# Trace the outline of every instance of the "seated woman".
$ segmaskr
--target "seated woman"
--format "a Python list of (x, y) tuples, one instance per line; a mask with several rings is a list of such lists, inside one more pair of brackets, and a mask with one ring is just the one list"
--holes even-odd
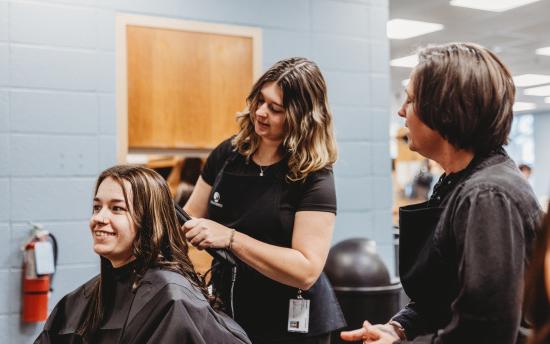
[(134, 166), (115, 166), (104, 171), (97, 180), (90, 224), (94, 251), (100, 256), (101, 264), (100, 274), (63, 298), (56, 306), (35, 343), (251, 343), (245, 333), (231, 318), (213, 309), (205, 285), (195, 272), (187, 254), (187, 244), (177, 220), (172, 199), (166, 183), (160, 175), (146, 168)]

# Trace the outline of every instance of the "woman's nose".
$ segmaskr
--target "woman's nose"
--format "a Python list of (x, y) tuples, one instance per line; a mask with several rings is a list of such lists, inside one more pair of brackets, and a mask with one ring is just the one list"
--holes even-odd
[(92, 219), (94, 221), (98, 223), (102, 223), (105, 224), (109, 222), (109, 215), (107, 210), (104, 209), (106, 208), (103, 208), (97, 212), (93, 214)]
[(264, 103), (258, 107), (256, 111), (256, 116), (266, 117), (267, 115), (267, 107), (266, 103)]
[(399, 117), (405, 118), (406, 116), (406, 111), (405, 106), (401, 106), (397, 113)]

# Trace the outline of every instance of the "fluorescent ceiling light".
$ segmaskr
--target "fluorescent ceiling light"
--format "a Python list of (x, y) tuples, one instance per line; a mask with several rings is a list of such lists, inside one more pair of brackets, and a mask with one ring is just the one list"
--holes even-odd
[(463, 7), (481, 10), (487, 11), (498, 12), (502, 12), (506, 11), (522, 6), (539, 1), (541, 0), (451, 0), (450, 5), (459, 7)]
[(402, 84), (403, 87), (407, 87), (408, 83), (410, 82), (410, 78), (408, 79), (402, 80), (401, 84)]
[(523, 75), (514, 76), (513, 79), (516, 87), (526, 87), (550, 83), (550, 75), (534, 74), (521, 74)]
[(525, 89), (524, 92), (525, 95), (534, 96), (550, 96), (550, 85), (545, 85), (547, 86), (542, 86)]
[(389, 65), (396, 67), (403, 67), (414, 68), (418, 63), (418, 57), (415, 53), (414, 55), (411, 55), (391, 60)]
[(513, 110), (514, 112), (532, 110), (536, 108), (536, 107), (535, 103), (525, 102), (515, 102), (513, 106)]
[(550, 105), (550, 97), (546, 97), (545, 99), (544, 97), (544, 102), (547, 103), (549, 103)]
[(548, 47), (546, 47), (540, 48), (536, 50), (536, 54), (541, 55), (545, 55), (550, 56), (550, 46)]
[(387, 37), (391, 39), (406, 39), (422, 35), (433, 32), (442, 30), (444, 27), (442, 24), (411, 20), (404, 19), (400, 19), (396, 18), (391, 20), (387, 22)]

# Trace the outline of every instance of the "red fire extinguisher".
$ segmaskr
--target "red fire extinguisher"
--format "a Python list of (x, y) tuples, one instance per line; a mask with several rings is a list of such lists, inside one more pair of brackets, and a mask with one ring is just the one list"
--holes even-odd
[(23, 278), (22, 285), (23, 291), (22, 314), (22, 321), (31, 323), (44, 321), (47, 319), (49, 295), (51, 291), (51, 285), (57, 261), (57, 243), (55, 237), (47, 231), (42, 229), (40, 225), (33, 224), (33, 231), (27, 242), (23, 248)]

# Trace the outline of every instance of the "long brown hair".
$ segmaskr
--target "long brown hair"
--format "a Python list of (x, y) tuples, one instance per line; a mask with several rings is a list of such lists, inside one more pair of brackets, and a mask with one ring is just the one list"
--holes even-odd
[[(132, 246), (132, 253), (135, 258), (134, 269), (134, 289), (138, 286), (147, 269), (154, 267), (160, 267), (177, 272), (185, 277), (200, 290), (207, 300), (212, 300), (207, 291), (203, 280), (197, 275), (189, 258), (187, 242), (177, 220), (171, 195), (165, 180), (155, 171), (143, 167), (128, 165), (120, 165), (109, 168), (101, 173), (96, 182), (94, 195), (96, 194), (100, 185), (105, 179), (110, 178), (121, 186), (125, 201), (136, 229), (136, 236)], [(112, 301), (112, 286), (113, 280), (111, 263), (105, 258), (101, 256), (101, 274), (92, 288), (90, 305), (83, 322), (78, 331), (88, 342), (97, 330), (105, 316), (105, 305)], [(124, 181), (129, 183), (131, 190), (126, 189)], [(131, 194), (131, 207), (129, 200)]]
[(527, 276), (525, 292), (527, 317), (533, 328), (528, 344), (537, 344), (550, 343), (550, 304), (545, 280), (547, 275), (550, 274), (550, 267), (545, 264), (546, 255), (549, 254), (550, 242), (550, 203), (548, 209), (535, 243), (534, 253)]
[(281, 149), (289, 157), (287, 180), (296, 181), (305, 179), (309, 173), (328, 167), (332, 167), (337, 158), (337, 150), (333, 130), (333, 117), (328, 102), (326, 83), (317, 65), (313, 62), (305, 58), (294, 57), (280, 61), (275, 64), (264, 73), (254, 85), (247, 99), (247, 110), (237, 115), (240, 130), (232, 141), (238, 152), (249, 159), (259, 147), (260, 140), (254, 129), (254, 119), (263, 87), (266, 83), (274, 82), (281, 88), (283, 95), (283, 107), (285, 111), (285, 129), (286, 133)]

